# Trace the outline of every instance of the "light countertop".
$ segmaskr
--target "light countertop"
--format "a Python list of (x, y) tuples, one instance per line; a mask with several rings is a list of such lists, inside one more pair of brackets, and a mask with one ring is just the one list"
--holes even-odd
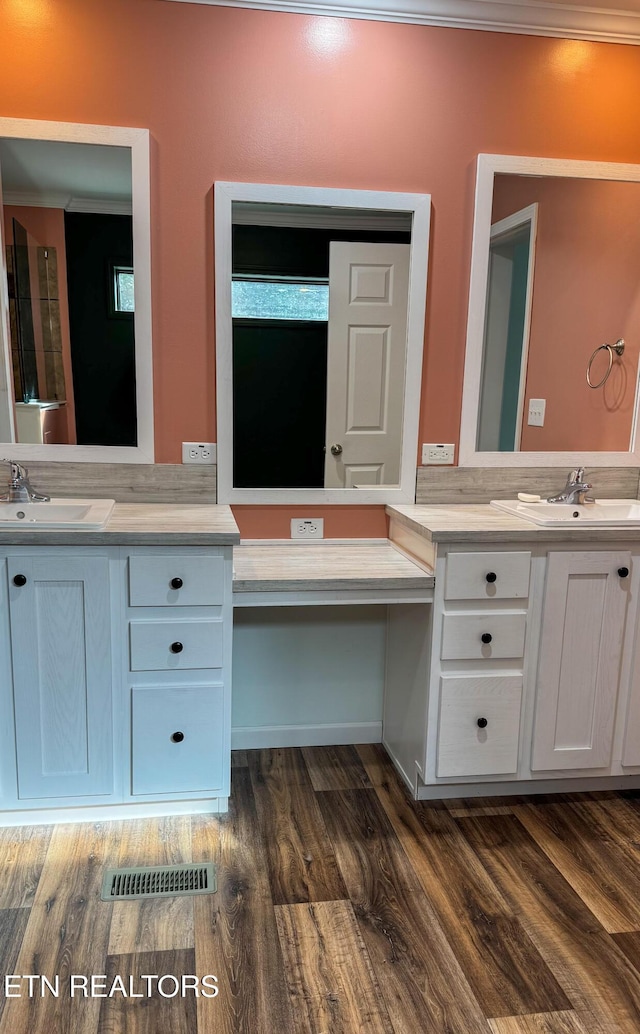
[(97, 530), (69, 529), (0, 528), (0, 545), (106, 545), (209, 546), (234, 545), (240, 542), (240, 533), (229, 505), (158, 504), (140, 503), (116, 504), (104, 529)]
[(433, 574), (409, 559), (389, 542), (379, 541), (354, 540), (353, 542), (324, 542), (311, 545), (267, 542), (242, 544), (234, 550), (234, 592), (308, 590), (428, 589), (434, 585)]
[(431, 542), (469, 543), (532, 542), (566, 542), (575, 546), (581, 543), (606, 543), (614, 541), (640, 541), (640, 527), (615, 528), (577, 528), (572, 525), (565, 528), (546, 528), (499, 510), (487, 504), (445, 505), (432, 505), (405, 504), (385, 506), (386, 514), (394, 521)]

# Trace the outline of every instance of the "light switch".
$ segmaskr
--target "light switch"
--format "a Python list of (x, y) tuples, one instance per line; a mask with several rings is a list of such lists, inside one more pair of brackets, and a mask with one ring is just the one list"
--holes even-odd
[(530, 399), (528, 406), (528, 425), (541, 427), (544, 426), (546, 403), (546, 399)]

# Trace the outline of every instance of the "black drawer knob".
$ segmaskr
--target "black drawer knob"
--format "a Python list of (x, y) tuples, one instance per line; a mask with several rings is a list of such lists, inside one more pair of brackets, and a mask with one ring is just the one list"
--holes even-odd
[(184, 739), (184, 733), (181, 731), (175, 731), (171, 736), (171, 741), (175, 743), (181, 743)]
[(627, 578), (629, 574), (629, 570), (628, 568), (623, 566), (618, 569), (618, 574), (620, 578)]
[(175, 654), (178, 654), (182, 652), (184, 648), (182, 642), (173, 642), (170, 647), (170, 651)]
[(488, 572), (486, 575), (486, 582), (490, 584), (492, 584), (496, 582), (497, 578), (497, 576), (495, 572)]
[(180, 589), (183, 585), (183, 579), (179, 577), (175, 577), (170, 580), (170, 587), (173, 589)]
[(24, 586), (27, 582), (27, 577), (22, 574), (18, 574), (13, 577), (13, 582), (15, 586), (20, 587)]
[(477, 726), (482, 729), (486, 728), (488, 724), (488, 720), (484, 717), (479, 717), (477, 720)]
[(481, 640), (483, 644), (490, 644), (492, 641), (493, 636), (489, 633), (483, 633), (481, 636)]

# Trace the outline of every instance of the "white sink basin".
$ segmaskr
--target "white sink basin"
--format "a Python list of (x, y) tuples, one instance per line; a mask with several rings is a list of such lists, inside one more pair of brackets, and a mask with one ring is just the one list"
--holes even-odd
[(629, 499), (603, 499), (591, 504), (575, 505), (542, 502), (528, 503), (517, 500), (492, 500), (491, 506), (541, 526), (556, 528), (572, 525), (576, 527), (605, 527), (616, 528), (640, 526), (640, 501)]
[(52, 499), (47, 502), (28, 502), (22, 503), (0, 502), (0, 528), (49, 529), (77, 529), (96, 530), (104, 527), (115, 505), (114, 500), (96, 499)]

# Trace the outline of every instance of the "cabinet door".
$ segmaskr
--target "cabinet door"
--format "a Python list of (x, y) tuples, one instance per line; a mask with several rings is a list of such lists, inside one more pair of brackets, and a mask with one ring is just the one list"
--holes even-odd
[(105, 557), (9, 557), (8, 564), (12, 658), (15, 704), (19, 798), (75, 797), (110, 793), (112, 789), (112, 744), (109, 567)]
[(603, 768), (610, 765), (620, 673), (622, 648), (630, 578), (618, 575), (619, 568), (630, 569), (630, 554), (623, 552), (561, 552), (550, 554), (548, 561), (537, 685), (532, 760), (532, 770)]

